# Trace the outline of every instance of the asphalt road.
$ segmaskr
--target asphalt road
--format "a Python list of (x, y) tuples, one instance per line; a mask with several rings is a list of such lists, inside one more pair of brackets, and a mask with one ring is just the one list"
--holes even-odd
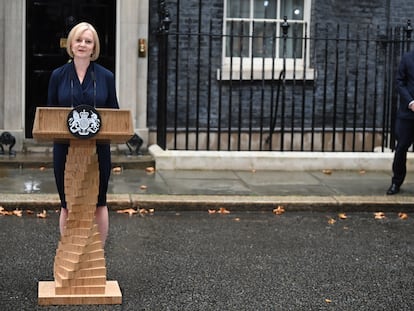
[(108, 280), (117, 280), (123, 293), (123, 305), (103, 306), (37, 306), (37, 282), (53, 280), (53, 262), (58, 239), (58, 214), (49, 210), (47, 219), (39, 219), (34, 215), (0, 216), (0, 310), (226, 310), (414, 310), (414, 215), (410, 214), (406, 220), (400, 219), (396, 213), (385, 213), (386, 219), (377, 220), (372, 213), (352, 213), (342, 220), (335, 214), (311, 212), (288, 212), (282, 215), (276, 215), (270, 212), (241, 212), (226, 214), (210, 214), (206, 212), (157, 212), (143, 217), (138, 215), (131, 216), (110, 212), (110, 236), (106, 246), (107, 274)]

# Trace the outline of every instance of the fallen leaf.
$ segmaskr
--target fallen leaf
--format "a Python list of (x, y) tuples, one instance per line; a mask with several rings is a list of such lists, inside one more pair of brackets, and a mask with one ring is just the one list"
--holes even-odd
[(44, 165), (43, 167), (42, 165), (39, 169), (40, 171), (44, 171), (45, 169)]
[(208, 209), (208, 213), (211, 214), (215, 214), (216, 212), (216, 210), (212, 209)]
[(330, 169), (324, 169), (322, 170), (323, 174), (330, 175), (332, 174), (332, 170)]
[(147, 186), (145, 185), (141, 185), (140, 188), (142, 190), (147, 190)]
[(152, 208), (148, 210), (150, 214), (153, 214), (155, 211), (156, 210)]
[(3, 216), (9, 216), (13, 215), (13, 212), (8, 211), (2, 207), (0, 207), (0, 215)]
[(400, 212), (399, 214), (398, 212), (398, 217), (403, 220), (409, 219), (408, 218), (408, 214)]
[(130, 208), (128, 209), (118, 210), (117, 213), (121, 213), (128, 214), (131, 216), (131, 215), (139, 213), (134, 209)]
[(281, 214), (285, 213), (285, 210), (283, 206), (279, 205), (277, 208), (273, 209), (273, 213), (277, 215), (281, 215)]
[(22, 217), (22, 210), (16, 210), (18, 209), (15, 210), (11, 213), (14, 213), (12, 214), (18, 217)]
[(3, 206), (0, 206), (0, 216), (5, 216), (6, 215), (6, 211)]
[(359, 174), (363, 175), (361, 174), (366, 174), (366, 171), (364, 169), (360, 169), (359, 172)]
[(234, 221), (239, 222), (240, 220), (240, 218), (234, 218)]
[(222, 207), (223, 208), (220, 208), (217, 212), (217, 213), (222, 214), (229, 214), (230, 212), (230, 211)]
[(112, 169), (113, 173), (118, 174), (122, 172), (122, 168), (118, 166), (119, 167), (115, 167)]
[(143, 208), (141, 208), (140, 210), (139, 208), (139, 212), (142, 216), (144, 214), (148, 214), (148, 210), (147, 210)]
[(38, 219), (39, 218), (43, 218), (41, 219), (47, 218), (47, 212), (48, 211), (44, 210), (42, 212), (37, 214)]
[(374, 215), (375, 219), (383, 219), (387, 217), (385, 215), (384, 212), (375, 212)]
[(153, 167), (148, 167), (144, 170), (149, 174), (151, 174), (155, 172), (155, 168)]
[(29, 215), (31, 215), (35, 213), (31, 210), (26, 210), (26, 213)]
[(336, 223), (336, 220), (334, 218), (330, 217), (328, 220), (328, 224), (332, 225)]
[(328, 303), (332, 303), (332, 300), (330, 299), (325, 299), (325, 302)]
[(340, 219), (346, 219), (349, 217), (344, 213), (339, 213), (338, 216)]

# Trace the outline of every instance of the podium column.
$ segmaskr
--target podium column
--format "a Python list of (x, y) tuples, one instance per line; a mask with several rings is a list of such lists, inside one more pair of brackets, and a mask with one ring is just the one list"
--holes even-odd
[(54, 282), (39, 282), (39, 305), (60, 304), (122, 304), (122, 294), (116, 281), (106, 281), (106, 266), (101, 237), (95, 219), (95, 215), (99, 186), (99, 166), (96, 151), (96, 140), (71, 139), (65, 169), (65, 193), (68, 211), (68, 218), (56, 252), (54, 267)]
[(57, 248), (54, 264), (54, 281), (40, 281), (38, 285), (38, 305), (122, 304), (122, 295), (117, 281), (107, 281), (105, 256), (101, 238), (95, 219), (95, 215), (99, 190), (99, 166), (96, 148), (96, 143), (125, 142), (133, 135), (132, 125), (130, 112), (116, 109), (104, 109), (100, 110), (104, 125), (99, 133), (92, 139), (74, 138), (64, 126), (66, 117), (70, 110), (66, 108), (50, 108), (38, 107), (36, 113), (33, 132), (34, 138), (40, 140), (56, 140), (70, 142), (65, 169), (65, 193), (68, 211), (68, 218)]

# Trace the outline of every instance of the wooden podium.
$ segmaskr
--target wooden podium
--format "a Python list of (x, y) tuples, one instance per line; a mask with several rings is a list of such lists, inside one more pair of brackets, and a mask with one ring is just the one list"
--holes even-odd
[(106, 281), (106, 263), (100, 235), (94, 218), (99, 190), (99, 169), (96, 148), (96, 143), (125, 143), (133, 134), (131, 113), (127, 110), (109, 109), (97, 109), (101, 118), (101, 128), (95, 136), (87, 139), (77, 138), (70, 133), (67, 126), (67, 118), (72, 108), (42, 107), (37, 107), (33, 130), (33, 136), (36, 140), (66, 142), (70, 144), (65, 167), (65, 190), (68, 212), (68, 217), (66, 226), (57, 248), (54, 264), (54, 281), (40, 281), (38, 288), (38, 305), (101, 304), (122, 304), (122, 295), (117, 281)]

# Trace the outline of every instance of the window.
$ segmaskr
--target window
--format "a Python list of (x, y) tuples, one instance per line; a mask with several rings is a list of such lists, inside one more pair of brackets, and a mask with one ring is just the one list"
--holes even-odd
[[(274, 71), (273, 76), (277, 77), (286, 64), (286, 77), (292, 76), (292, 70), (303, 72), (304, 60), (308, 55), (305, 51), (305, 36), (309, 31), (310, 9), (310, 0), (226, 0), (224, 6), (224, 23), (222, 79), (240, 79), (240, 75), (245, 79), (251, 79), (252, 72), (255, 79), (271, 79), (273, 67)], [(286, 16), (289, 26), (287, 35), (284, 39), (282, 25)]]

